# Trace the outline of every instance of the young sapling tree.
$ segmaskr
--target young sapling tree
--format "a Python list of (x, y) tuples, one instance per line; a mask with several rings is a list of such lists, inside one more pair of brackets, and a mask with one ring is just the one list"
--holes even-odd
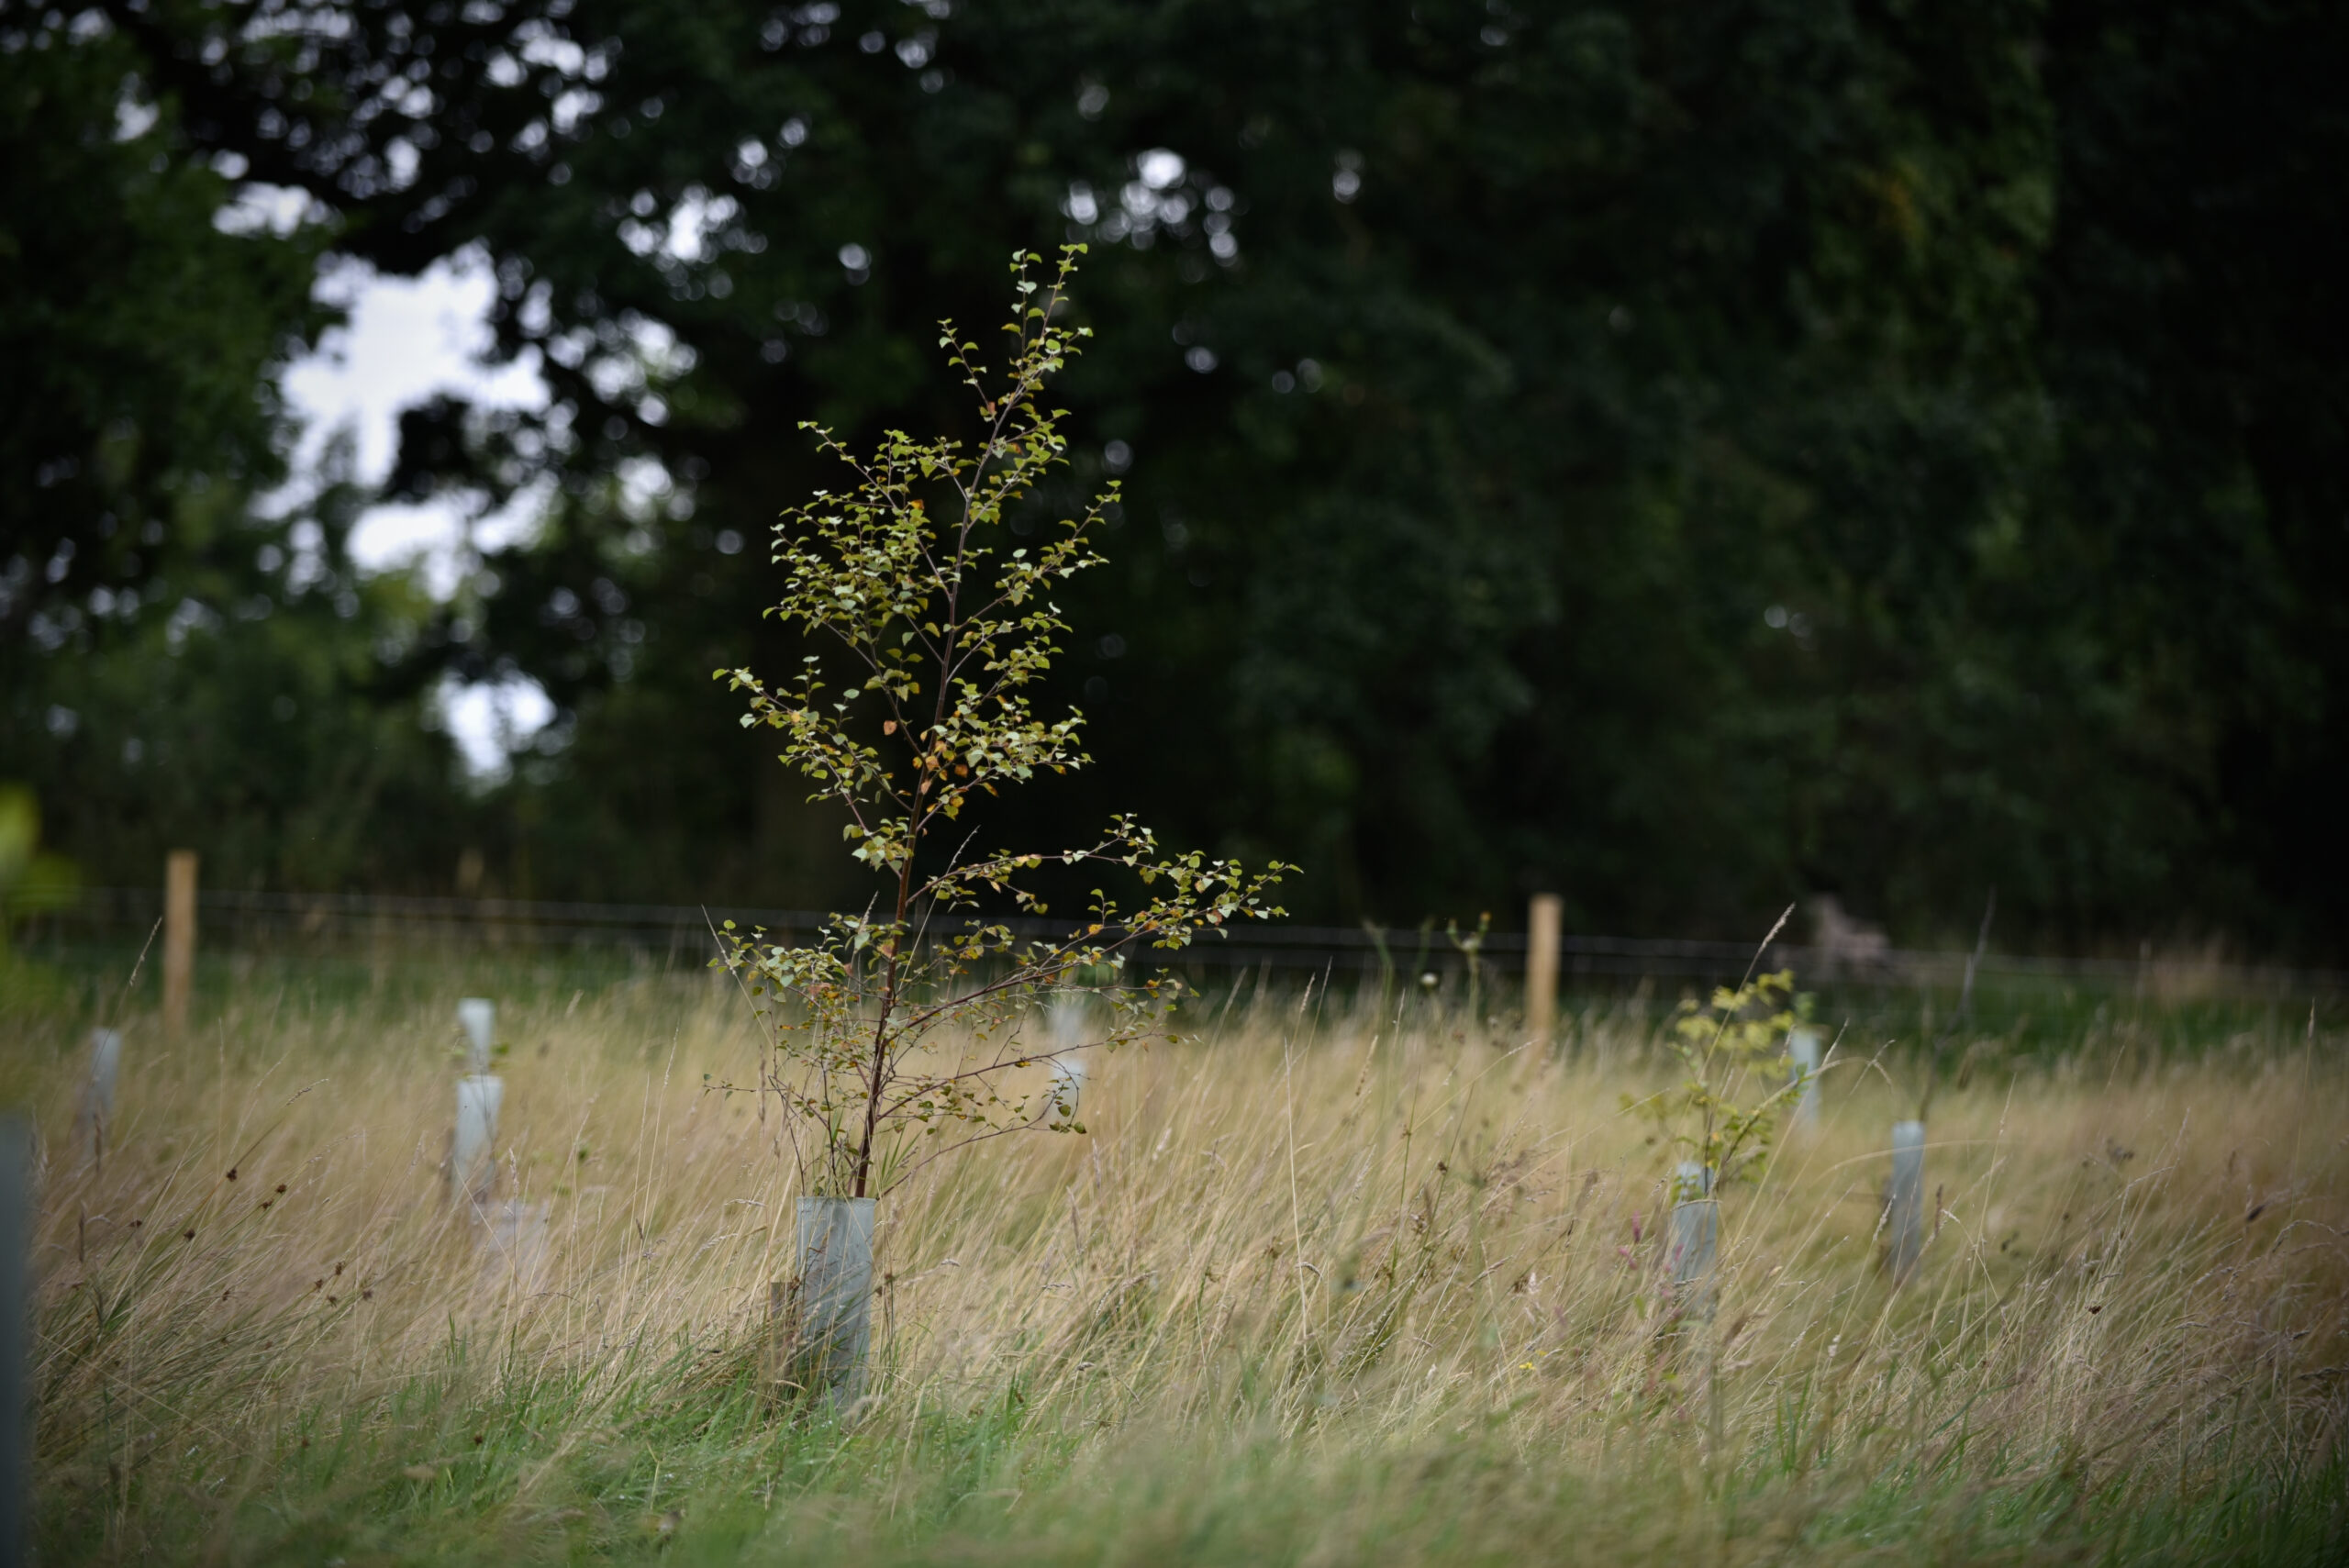
[[(1642, 1101), (1624, 1096), (1624, 1109), (1650, 1119), (1677, 1158), (1671, 1182), (1672, 1221), (1667, 1262), (1675, 1304), (1665, 1322), (1676, 1331), (1687, 1319), (1709, 1320), (1716, 1296), (1715, 1269), (1719, 1231), (1718, 1198), (1722, 1188), (1762, 1169), (1787, 1104), (1802, 1094), (1805, 1079), (1787, 1080), (1773, 1070), (1783, 1058), (1790, 1034), (1810, 1016), (1812, 999), (1795, 993), (1792, 971), (1754, 975), (1750, 971), (1737, 987), (1717, 987), (1708, 1004), (1684, 1000), (1666, 1041), (1681, 1068), (1680, 1080)], [(1765, 951), (1787, 920), (1783, 915), (1762, 945)]]
[[(1265, 900), (1284, 870), (1163, 851), (1150, 829), (1125, 815), (1072, 847), (970, 853), (965, 812), (1010, 787), (1085, 766), (1080, 712), (1047, 718), (1033, 700), (1068, 628), (1052, 595), (1103, 560), (1092, 544), (1119, 496), (1115, 480), (1078, 515), (1012, 538), (1011, 523), (1066, 458), (1065, 412), (1046, 406), (1042, 392), (1090, 332), (1070, 323), (1066, 290), (1083, 246), (1068, 247), (1045, 284), (1036, 254), (1015, 257), (1016, 315), (1005, 328), (1008, 363), (996, 374), (947, 322), (940, 344), (977, 407), (977, 439), (919, 439), (892, 429), (864, 456), (811, 423), (819, 448), (842, 461), (847, 483), (784, 514), (772, 555), (785, 575), (782, 599), (768, 610), (818, 647), (787, 679), (771, 684), (746, 669), (716, 672), (749, 700), (742, 724), (781, 736), (780, 761), (814, 784), (810, 799), (844, 809), (849, 852), (884, 880), (865, 912), (834, 917), (812, 942), (796, 946), (724, 925), (719, 961), (739, 978), (768, 1025), (756, 1085), (763, 1106), (776, 1104), (810, 1197), (875, 1199), (952, 1151), (1019, 1129), (1082, 1132), (1067, 1076), (1022, 1083), (1020, 1071), (1083, 1050), (1112, 1050), (1162, 1030), (1178, 980), (1132, 975), (1140, 951), (1182, 949), (1202, 929), (1284, 913)], [(1103, 875), (1081, 915), (1050, 936), (1017, 935), (1004, 917), (1050, 917), (1034, 875), (1049, 865)], [(1098, 995), (1091, 1039), (1031, 1034), (1056, 999)]]
[[(1709, 1331), (1720, 1299), (1720, 1191), (1731, 1183), (1760, 1173), (1787, 1103), (1801, 1094), (1804, 1079), (1787, 1080), (1775, 1071), (1792, 1030), (1810, 1014), (1811, 997), (1795, 994), (1791, 971), (1753, 975), (1751, 968), (1737, 988), (1717, 987), (1707, 1006), (1688, 998), (1682, 1003), (1668, 1040), (1684, 1073), (1678, 1082), (1641, 1102), (1625, 1097), (1625, 1108), (1652, 1119), (1670, 1148), (1683, 1156), (1674, 1164), (1664, 1264), (1669, 1283), (1668, 1305), (1659, 1318), (1659, 1341), (1676, 1356), (1696, 1346), (1703, 1372), (1710, 1451), (1722, 1451), (1721, 1385), (1711, 1372), (1720, 1349)], [(1762, 945), (1765, 951), (1785, 923), (1784, 915)]]
[(1707, 1005), (1689, 998), (1681, 1004), (1666, 1045), (1682, 1070), (1678, 1082), (1642, 1100), (1624, 1097), (1624, 1108), (1655, 1123), (1658, 1133), (1681, 1157), (1675, 1173), (1675, 1199), (1696, 1199), (1759, 1171), (1776, 1138), (1782, 1111), (1802, 1092), (1803, 1080), (1790, 1080), (1776, 1069), (1786, 1054), (1787, 1038), (1809, 1014), (1811, 998), (1796, 995), (1790, 970), (1749, 977), (1734, 988), (1718, 986)]

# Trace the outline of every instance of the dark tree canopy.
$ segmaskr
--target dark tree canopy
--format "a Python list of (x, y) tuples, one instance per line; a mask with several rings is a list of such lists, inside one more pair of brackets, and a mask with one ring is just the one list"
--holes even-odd
[(215, 227), (231, 184), (191, 151), (174, 123), (127, 87), (143, 65), (139, 51), (92, 24), (36, 23), (12, 6), (0, 33), (0, 645), (54, 639), (97, 591), (138, 590), (173, 544), (205, 539), (235, 524), (251, 490), (280, 476), (274, 369), (324, 322), (309, 297), (317, 243)]
[[(79, 132), (27, 112), (6, 134), (133, 172), (150, 165), (101, 135), (123, 79), (161, 108), (171, 155), (59, 243), (160, 267), (137, 236), (167, 233), (229, 295), (188, 323), (143, 274), (40, 349), (42, 376), (143, 377), (83, 346), (176, 357), (225, 413), (189, 439), (250, 489), (270, 462), (263, 367), (317, 324), (291, 284), (319, 244), (399, 272), (470, 248), (496, 271), (499, 350), (536, 358), (554, 395), (543, 417), (434, 405), (406, 417), (395, 490), (502, 500), (536, 479), (555, 486), (540, 535), (487, 559), (454, 605), (381, 609), (405, 628), (345, 700), (413, 717), (433, 671), (529, 673), (567, 717), (498, 793), (384, 817), (384, 842), (416, 834), (406, 881), (445, 884), (451, 832), (482, 847), (513, 892), (833, 898), (832, 832), (742, 740), (707, 671), (760, 657), (766, 528), (820, 473), (796, 422), (928, 432), (951, 406), (933, 322), (986, 323), (1011, 251), (1087, 240), (1077, 301), (1099, 340), (1063, 388), (1087, 443), (1069, 486), (1130, 469), (1111, 562), (1068, 606), (1087, 639), (1063, 672), (1105, 766), (1037, 809), (1085, 821), (1112, 798), (1207, 846), (1303, 861), (1290, 906), (1322, 919), (1498, 909), (1552, 885), (1579, 925), (1740, 931), (1794, 895), (1827, 889), (1922, 940), (1967, 924), (1995, 884), (2005, 929), (2073, 942), (2197, 929), (2303, 950), (2349, 930), (2337, 795), (2349, 719), (2343, 413), (2342, 20), (2321, 4), (1876, 6), (1135, 3), (247, 5), (150, 0), (99, 7), (0, 56), (0, 72), (81, 85)], [(284, 240), (221, 235), (186, 205), (219, 168), (313, 198), (324, 221)], [(37, 576), (68, 531), (100, 556), (98, 524), (42, 506), (11, 472), (6, 526)], [(141, 514), (178, 523), (191, 459), (155, 467)], [(272, 852), (270, 876), (349, 878), (360, 864)], [(9, 234), (47, 197), (9, 188)]]

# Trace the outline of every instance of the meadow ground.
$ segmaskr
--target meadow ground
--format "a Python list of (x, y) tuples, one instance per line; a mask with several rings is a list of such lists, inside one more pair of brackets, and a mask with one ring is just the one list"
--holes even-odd
[(1663, 1082), (1662, 1006), (1626, 999), (1584, 1010), (1555, 1049), (1531, 1049), (1440, 1010), (1271, 996), (1190, 1015), (1191, 1040), (1095, 1063), (1079, 1136), (1021, 1136), (971, 1151), (881, 1207), (874, 1395), (852, 1418), (776, 1407), (763, 1348), (769, 1283), (788, 1274), (793, 1165), (752, 1099), (705, 1085), (745, 1072), (752, 1038), (740, 1001), (698, 975), (507, 989), (498, 1202), (545, 1214), (544, 1240), (504, 1247), (446, 1189), (460, 988), (333, 994), (259, 979), (228, 989), (178, 1044), (134, 1020), (116, 1118), (97, 1161), (73, 1133), (86, 1008), (20, 1006), (6, 1089), (35, 1106), (43, 1139), (37, 1503), (42, 1562), (1152, 1563), (2349, 1562), (2342, 1424), (2349, 1410), (2349, 1038), (2290, 1018), (2186, 1040), (2142, 1007), (2021, 1055), (1990, 1037), (1945, 1051), (1928, 1106), (1928, 1242), (1913, 1282), (1896, 1290), (1879, 1262), (1888, 1127), (1927, 1095), (1923, 1057), (1855, 1028), (1827, 1077), (1821, 1124), (1723, 1199), (1718, 1318), (1675, 1335), (1658, 1267), (1671, 1155), (1620, 1103)]

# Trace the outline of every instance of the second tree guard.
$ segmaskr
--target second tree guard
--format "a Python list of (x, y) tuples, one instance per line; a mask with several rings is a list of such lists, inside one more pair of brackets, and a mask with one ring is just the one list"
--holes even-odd
[(1896, 1284), (1905, 1283), (1917, 1264), (1923, 1240), (1923, 1202), (1925, 1125), (1920, 1120), (1896, 1122), (1892, 1130), (1892, 1173), (1888, 1195), (1887, 1233), (1889, 1267)]

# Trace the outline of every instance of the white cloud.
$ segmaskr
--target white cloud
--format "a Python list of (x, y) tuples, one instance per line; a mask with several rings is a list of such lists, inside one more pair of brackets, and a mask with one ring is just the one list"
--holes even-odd
[(326, 208), (306, 192), (298, 188), (251, 182), (240, 185), (232, 200), (215, 213), (214, 223), (222, 232), (242, 236), (268, 232), (280, 237), (290, 235), (305, 222), (324, 216)]
[[(357, 482), (377, 485), (388, 476), (395, 458), (399, 414), (441, 393), (454, 394), (484, 407), (542, 408), (550, 396), (532, 356), (500, 367), (483, 362), (494, 340), (485, 320), (496, 283), (484, 257), (471, 250), (437, 262), (415, 278), (387, 277), (359, 262), (339, 261), (321, 272), (319, 295), (345, 307), (350, 321), (284, 373), (283, 388), (306, 428), (293, 464), (295, 477), (275, 503), (286, 507), (315, 489), (328, 441), (339, 429), (351, 431)], [(370, 507), (360, 519), (350, 540), (353, 559), (365, 571), (416, 565), (431, 593), (444, 598), (455, 594), (472, 567), (473, 551), (526, 539), (547, 498), (544, 489), (530, 487), (497, 512), (483, 514), (481, 496), (451, 495)], [(437, 705), (473, 775), (486, 782), (505, 776), (510, 754), (554, 718), (553, 705), (538, 683), (518, 674), (492, 683), (444, 685)]]
[(501, 783), (510, 773), (511, 758), (556, 718), (555, 707), (543, 687), (526, 675), (511, 674), (496, 680), (463, 684), (451, 679), (443, 683), (434, 697), (440, 719), (456, 743), (466, 772), (479, 784)]
[(350, 324), (328, 333), (317, 350), (289, 368), (283, 381), (289, 399), (309, 426), (296, 466), (314, 465), (331, 428), (348, 423), (357, 428), (359, 478), (377, 484), (391, 471), (399, 412), (442, 392), (457, 393), (487, 406), (543, 407), (549, 395), (532, 357), (494, 369), (481, 362), (493, 342), (485, 317), (495, 293), (495, 279), (484, 257), (470, 251), (439, 261), (416, 278), (385, 277), (363, 263), (339, 259), (321, 271), (318, 296), (345, 307)]
[(1181, 155), (1164, 148), (1156, 148), (1144, 152), (1137, 161), (1138, 169), (1145, 187), (1152, 191), (1163, 191), (1174, 185), (1184, 178), (1187, 168), (1186, 161)]
[[(487, 407), (543, 408), (549, 397), (533, 352), (507, 366), (483, 362), (493, 339), (484, 317), (495, 295), (495, 280), (484, 258), (471, 251), (440, 261), (415, 278), (386, 277), (362, 263), (340, 260), (323, 270), (318, 295), (344, 307), (350, 323), (328, 334), (317, 351), (290, 366), (284, 378), (284, 394), (306, 427), (294, 462), (295, 495), (315, 486), (327, 443), (335, 431), (348, 428), (354, 439), (356, 480), (380, 484), (395, 461), (399, 413), (446, 392)], [(462, 496), (379, 506), (363, 514), (351, 538), (352, 555), (364, 569), (379, 570), (417, 562), (433, 592), (446, 596), (462, 581), (469, 536), (486, 545), (525, 533), (540, 496), (528, 494), (499, 514), (481, 518)]]

